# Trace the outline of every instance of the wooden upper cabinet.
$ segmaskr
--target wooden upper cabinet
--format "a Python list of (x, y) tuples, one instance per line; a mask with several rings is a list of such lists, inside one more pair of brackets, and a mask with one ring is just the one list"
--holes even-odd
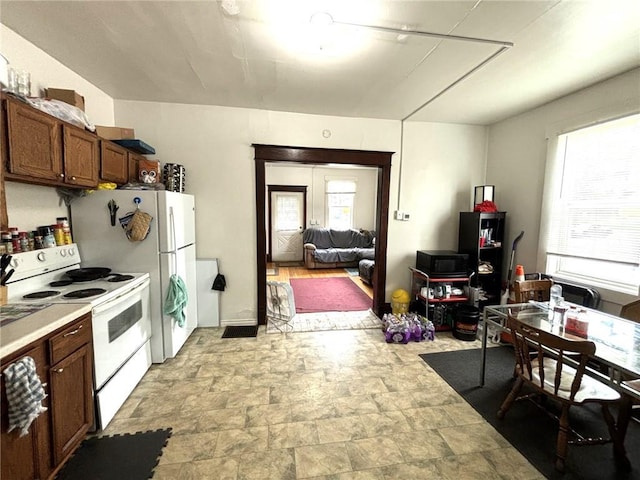
[(129, 166), (128, 151), (124, 148), (114, 143), (107, 140), (101, 140), (100, 178), (104, 181), (114, 182), (119, 185), (127, 183), (129, 176)]
[(99, 139), (96, 135), (62, 121), (21, 102), (9, 98), (5, 100), (6, 110), (6, 132), (8, 148), (2, 152), (6, 167), (4, 179), (44, 185), (63, 186), (82, 188), (95, 188), (98, 184), (100, 155), (99, 146)]
[(29, 106), (13, 101), (7, 100), (7, 127), (9, 151), (7, 169), (7, 174), (32, 177), (53, 182), (61, 182), (64, 177), (63, 170), (61, 144), (61, 124), (56, 118), (41, 112)]
[(93, 134), (69, 125), (63, 125), (64, 136), (63, 149), (65, 183), (76, 186), (87, 187), (96, 187), (98, 183), (99, 145), (99, 138)]
[[(139, 182), (139, 164), (140, 160), (147, 160), (143, 155), (128, 151), (128, 166), (129, 170), (128, 175), (128, 182)], [(157, 180), (160, 181), (160, 179)]]

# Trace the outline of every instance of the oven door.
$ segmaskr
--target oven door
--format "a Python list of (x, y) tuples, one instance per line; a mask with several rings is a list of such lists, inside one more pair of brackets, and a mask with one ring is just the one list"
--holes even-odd
[(151, 336), (151, 323), (149, 307), (149, 281), (147, 278), (143, 283), (115, 298), (94, 307), (92, 313), (94, 364), (96, 390), (100, 389), (106, 382)]

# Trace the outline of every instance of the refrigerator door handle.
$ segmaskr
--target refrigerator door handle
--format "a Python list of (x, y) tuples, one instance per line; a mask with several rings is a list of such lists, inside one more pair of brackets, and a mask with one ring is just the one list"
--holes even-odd
[(173, 207), (169, 207), (169, 221), (171, 229), (172, 240), (173, 248), (168, 252), (174, 255), (174, 273), (177, 274), (178, 272), (177, 248), (177, 242), (175, 220)]

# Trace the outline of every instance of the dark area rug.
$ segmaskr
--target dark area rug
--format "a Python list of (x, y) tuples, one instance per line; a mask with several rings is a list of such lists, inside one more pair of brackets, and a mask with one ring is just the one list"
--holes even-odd
[(145, 480), (153, 477), (153, 471), (158, 463), (162, 450), (171, 434), (171, 428), (168, 429), (102, 437), (95, 437), (84, 440), (78, 449), (55, 478), (59, 480)]
[[(429, 365), (542, 473), (549, 479), (583, 479), (587, 480), (640, 479), (640, 425), (632, 421), (629, 426), (625, 442), (627, 455), (632, 465), (632, 472), (617, 471), (613, 457), (612, 444), (579, 447), (570, 445), (565, 474), (557, 472), (554, 467), (557, 426), (557, 422), (530, 401), (517, 401), (510, 409), (503, 420), (498, 420), (496, 413), (513, 384), (514, 353), (511, 347), (488, 348), (485, 387), (479, 387), (480, 349), (419, 355)], [(572, 407), (570, 425), (583, 435), (608, 437), (606, 426), (598, 407)], [(553, 407), (553, 402), (548, 402), (549, 407)]]
[(372, 305), (372, 300), (363, 290), (358, 287), (350, 277), (325, 277), (323, 278), (291, 278), (290, 283), (293, 290), (296, 309), (297, 313), (333, 312), (338, 311), (361, 311), (368, 310)]
[(258, 327), (259, 326), (256, 325), (252, 326), (226, 326), (221, 338), (234, 338), (257, 337)]

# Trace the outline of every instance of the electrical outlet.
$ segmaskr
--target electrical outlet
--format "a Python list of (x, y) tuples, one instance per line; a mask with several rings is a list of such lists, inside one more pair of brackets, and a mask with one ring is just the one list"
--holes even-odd
[(410, 218), (410, 214), (408, 213), (403, 213), (403, 217), (402, 220), (405, 221), (409, 221)]

